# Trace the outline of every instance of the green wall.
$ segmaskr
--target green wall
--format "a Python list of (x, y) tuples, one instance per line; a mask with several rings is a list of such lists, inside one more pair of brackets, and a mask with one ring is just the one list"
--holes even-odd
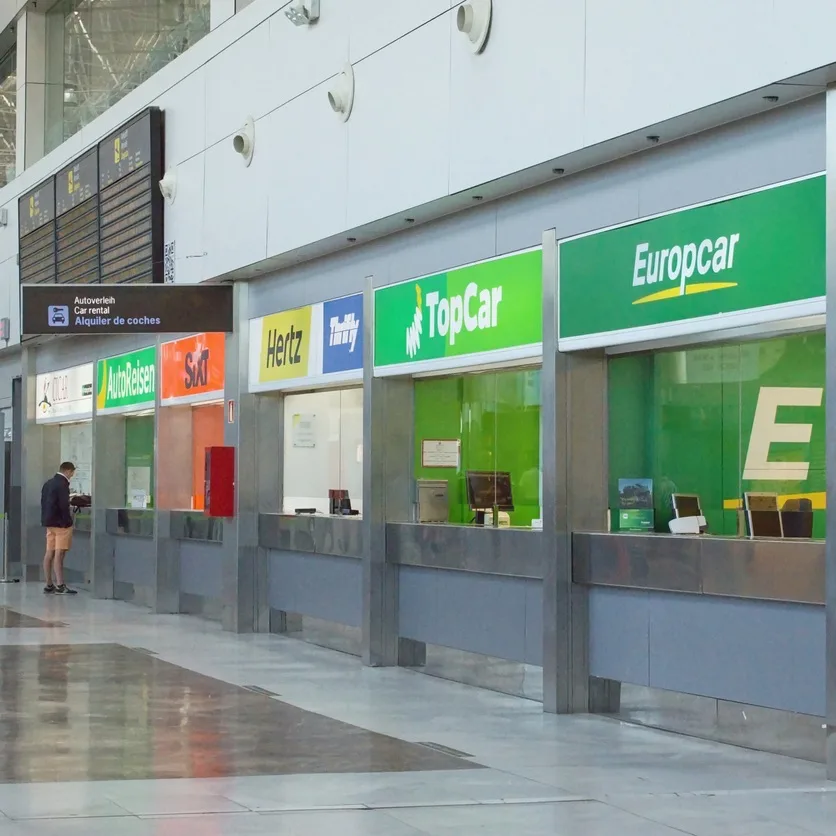
[[(614, 358), (609, 363), (609, 438), (610, 508), (617, 508), (617, 486), (619, 478), (646, 477), (653, 479), (657, 530), (666, 531), (671, 514), (670, 493), (699, 493), (710, 533), (735, 535), (739, 529), (736, 505), (745, 491), (777, 492), (781, 498), (804, 496), (814, 501), (814, 537), (824, 537), (825, 448), (825, 338), (822, 332), (766, 340)], [(780, 441), (769, 421), (760, 424), (760, 433), (770, 441), (767, 463), (790, 462), (810, 464), (806, 478), (784, 478), (773, 468), (757, 472), (766, 478), (743, 478), (759, 401), (773, 395), (783, 402), (806, 397), (817, 398), (821, 389), (819, 406), (780, 405), (775, 414), (775, 424), (802, 425), (801, 436), (809, 432), (809, 440)]]
[[(415, 473), (417, 479), (439, 479), (449, 481), (450, 522), (469, 523), (474, 515), (467, 505), (465, 475), (466, 470), (509, 471), (511, 476), (515, 509), (510, 515), (512, 526), (530, 526), (532, 520), (539, 517), (540, 419), (540, 370), (524, 370), (416, 380), (414, 389), (415, 419)], [(461, 439), (461, 461), (459, 470), (422, 467), (421, 447), (423, 439)]]
[[(125, 421), (125, 446), (126, 468), (148, 468), (150, 477), (150, 484), (149, 505), (153, 505), (153, 499), (155, 491), (154, 480), (154, 415), (127, 417)], [(126, 504), (130, 501), (126, 490)]]

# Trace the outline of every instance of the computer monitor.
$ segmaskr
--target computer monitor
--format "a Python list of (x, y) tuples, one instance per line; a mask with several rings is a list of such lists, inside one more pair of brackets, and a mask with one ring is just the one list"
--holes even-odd
[(510, 473), (493, 471), (466, 471), (467, 496), (468, 504), (471, 509), (477, 511), (491, 510), (495, 507), (500, 510), (509, 511), (514, 511)]
[(676, 518), (693, 517), (698, 517), (702, 516), (702, 512), (699, 497), (699, 495), (673, 493), (672, 498), (673, 508)]
[(781, 515), (778, 506), (778, 497), (776, 493), (756, 492), (746, 492), (744, 496), (744, 506), (748, 525), (749, 537), (783, 538), (783, 528)]

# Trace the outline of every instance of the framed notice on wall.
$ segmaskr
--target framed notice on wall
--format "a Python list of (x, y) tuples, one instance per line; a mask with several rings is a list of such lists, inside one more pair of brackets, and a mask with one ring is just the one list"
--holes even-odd
[(422, 468), (447, 468), (458, 469), (460, 461), (460, 439), (423, 439), (422, 444)]

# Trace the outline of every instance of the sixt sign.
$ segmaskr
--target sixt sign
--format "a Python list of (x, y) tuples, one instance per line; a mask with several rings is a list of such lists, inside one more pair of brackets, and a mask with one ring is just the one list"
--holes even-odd
[(322, 370), (324, 374), (360, 369), (363, 365), (363, 294), (357, 294), (323, 303), (323, 366)]

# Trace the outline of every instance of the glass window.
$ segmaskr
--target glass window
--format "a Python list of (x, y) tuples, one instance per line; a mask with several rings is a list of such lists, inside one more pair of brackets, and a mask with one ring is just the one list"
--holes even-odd
[[(785, 536), (824, 536), (825, 484), (825, 334), (813, 333), (764, 340), (612, 358), (609, 364), (609, 444), (611, 525), (621, 529), (624, 505), (637, 502), (637, 492), (643, 480), (651, 480), (653, 516), (649, 527), (665, 532), (673, 515), (672, 494), (697, 495), (710, 533), (732, 535), (747, 533), (747, 522), (741, 506), (745, 493), (763, 493), (781, 509), (799, 513), (785, 515)], [(804, 520), (812, 515), (812, 533)]]
[(46, 152), (54, 149), (195, 43), (209, 31), (209, 0), (61, 0), (47, 15), (47, 35)]
[(130, 416), (125, 419), (126, 507), (153, 507), (154, 463), (154, 415), (144, 415), (142, 416)]
[(319, 513), (330, 513), (330, 490), (347, 490), (352, 510), (362, 511), (363, 423), (363, 388), (352, 388), (289, 395), (284, 398), (284, 429), (283, 512), (294, 513), (297, 508), (315, 508)]
[(16, 126), (17, 118), (16, 107), (17, 101), (16, 56), (16, 49), (11, 49), (0, 61), (0, 186), (5, 185), (16, 177)]
[(70, 485), (71, 491), (75, 493), (90, 495), (92, 491), (92, 423), (88, 421), (78, 423), (64, 424), (60, 425), (60, 461), (69, 461), (75, 464), (76, 470)]
[[(467, 491), (467, 471), (480, 471), (509, 473), (514, 509), (508, 512), (510, 525), (530, 527), (532, 520), (541, 518), (540, 505), (542, 475), (541, 452), (541, 423), (540, 370), (528, 369), (415, 380), (414, 388), (415, 410), (415, 471), (417, 479), (443, 480), (448, 482), (449, 520), (455, 523), (470, 523), (474, 518)], [(460, 442), (460, 460), (457, 467), (425, 466), (425, 442)]]

